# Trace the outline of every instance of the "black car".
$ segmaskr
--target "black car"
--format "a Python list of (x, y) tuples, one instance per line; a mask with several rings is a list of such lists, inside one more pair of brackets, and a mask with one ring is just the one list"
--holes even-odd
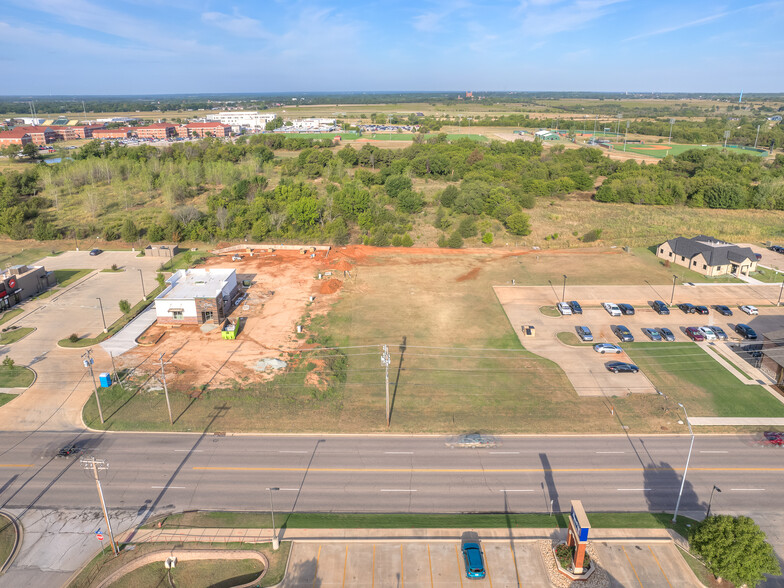
[(605, 367), (610, 371), (614, 373), (637, 373), (639, 370), (638, 366), (630, 363), (622, 362), (608, 362)]
[(769, 247), (770, 250), (779, 253), (784, 253), (784, 247), (776, 245), (771, 245), (773, 246)]
[(707, 306), (699, 305), (698, 305), (694, 307), (697, 314), (704, 315), (705, 315), (709, 314), (709, 310)]
[(690, 303), (680, 303), (679, 305), (678, 303), (678, 308), (687, 314), (692, 314), (696, 312), (696, 310), (695, 306)]
[(666, 303), (660, 300), (656, 300), (652, 302), (652, 307), (659, 315), (669, 315), (670, 313), (669, 309)]
[(634, 338), (630, 330), (626, 326), (622, 325), (614, 325), (612, 328), (613, 331), (619, 339), (624, 342), (633, 342)]
[(568, 303), (571, 309), (573, 314), (582, 314), (582, 309), (580, 304), (576, 301), (571, 301)]
[(757, 336), (756, 332), (748, 325), (744, 324), (736, 324), (735, 329), (736, 333), (748, 340), (756, 340)]
[(68, 457), (75, 454), (79, 453), (80, 450), (76, 444), (71, 443), (71, 444), (65, 446), (60, 449), (57, 454), (57, 457)]
[(621, 311), (623, 315), (633, 315), (635, 314), (635, 310), (632, 305), (625, 303), (618, 303), (617, 305), (618, 307)]
[(727, 306), (725, 305), (715, 305), (714, 308), (717, 312), (724, 316), (732, 316), (733, 314), (732, 310)]
[(97, 249), (92, 249), (89, 253), (90, 256), (95, 256), (100, 255), (103, 251), (100, 249), (95, 248)]

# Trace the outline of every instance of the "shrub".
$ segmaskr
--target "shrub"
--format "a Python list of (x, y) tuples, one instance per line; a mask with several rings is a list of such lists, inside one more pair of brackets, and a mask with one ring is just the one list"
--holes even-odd
[(409, 189), (405, 189), (398, 194), (397, 201), (397, 207), (401, 212), (414, 213), (421, 211), (425, 204), (424, 199), (419, 193)]
[(458, 231), (454, 231), (449, 237), (446, 241), (446, 246), (450, 248), (461, 248), (463, 245), (463, 239)]
[(485, 244), (489, 245), (493, 243), (493, 237), (492, 233), (488, 232), (486, 232), (483, 236), (481, 241)]
[(112, 264), (111, 269), (113, 271), (118, 271), (119, 268), (118, 268), (117, 264)]
[(530, 219), (528, 215), (520, 211), (509, 216), (506, 220), (505, 225), (508, 231), (513, 235), (524, 236), (531, 233), (530, 223)]
[(600, 239), (602, 233), (602, 229), (596, 228), (598, 229), (593, 229), (589, 231), (582, 236), (582, 241), (586, 243), (594, 242)]
[(11, 358), (7, 356), (2, 360), (2, 365), (6, 368), (10, 370), (14, 367), (15, 361)]
[(124, 299), (119, 301), (119, 307), (121, 311), (124, 315), (129, 313), (131, 309), (131, 305), (130, 304), (127, 300)]
[(80, 337), (75, 333), (72, 333), (68, 338), (68, 339), (71, 343), (75, 343), (79, 341)]
[(465, 217), (467, 218), (462, 219), (458, 227), (457, 231), (462, 237), (466, 238), (470, 238), (475, 236), (477, 232), (477, 228), (476, 223), (474, 218), (470, 217)]
[(440, 197), (440, 201), (443, 206), (450, 208), (452, 207), (456, 199), (459, 194), (458, 188), (452, 185), (450, 185), (441, 193)]

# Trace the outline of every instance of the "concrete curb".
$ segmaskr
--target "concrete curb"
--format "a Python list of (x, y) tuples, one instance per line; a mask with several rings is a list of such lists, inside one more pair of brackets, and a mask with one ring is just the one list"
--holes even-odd
[(6, 517), (12, 524), (16, 532), (15, 543), (7, 559), (0, 567), (0, 575), (4, 573), (11, 565), (20, 551), (24, 536), (24, 532), (23, 528), (16, 517), (4, 511), (0, 511), (0, 515)]

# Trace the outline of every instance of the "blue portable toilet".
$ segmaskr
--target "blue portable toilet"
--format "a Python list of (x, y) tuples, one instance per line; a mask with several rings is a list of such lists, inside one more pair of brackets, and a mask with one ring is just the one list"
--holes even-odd
[(112, 385), (112, 381), (111, 374), (107, 372), (104, 372), (99, 374), (99, 378), (100, 386), (103, 387), (109, 387)]

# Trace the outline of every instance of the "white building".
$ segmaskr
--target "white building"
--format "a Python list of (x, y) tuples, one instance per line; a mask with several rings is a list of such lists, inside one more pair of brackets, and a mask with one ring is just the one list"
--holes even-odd
[(285, 126), (275, 130), (278, 132), (284, 132), (288, 133), (295, 132), (327, 132), (339, 130), (336, 124), (336, 119), (322, 118), (305, 118), (301, 119), (293, 119), (286, 122)]
[(155, 300), (157, 322), (163, 324), (197, 324), (212, 323), (219, 324), (226, 318), (239, 291), (235, 270), (218, 268), (177, 270), (168, 280), (169, 285)]
[(221, 112), (214, 114), (207, 114), (207, 121), (219, 121), (224, 124), (231, 125), (233, 132), (238, 133), (244, 128), (252, 130), (264, 130), (266, 124), (276, 118), (277, 114), (262, 114), (256, 111), (231, 111), (227, 112)]

